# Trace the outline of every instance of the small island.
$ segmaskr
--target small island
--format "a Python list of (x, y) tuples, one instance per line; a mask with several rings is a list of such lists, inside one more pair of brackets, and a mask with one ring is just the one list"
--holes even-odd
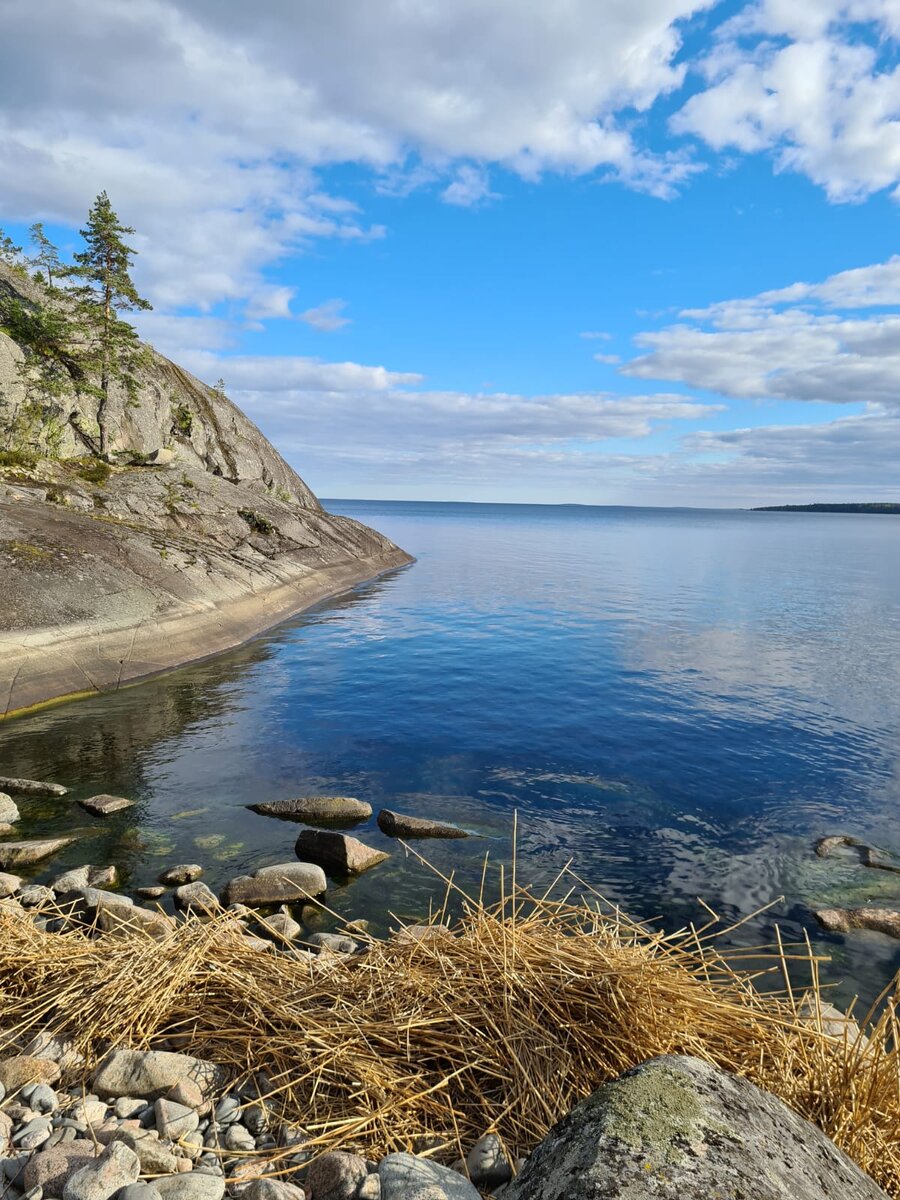
[(814, 503), (799, 505), (775, 505), (754, 507), (749, 511), (760, 512), (802, 512), (825, 513), (900, 514), (900, 503), (878, 502), (867, 502), (863, 503)]

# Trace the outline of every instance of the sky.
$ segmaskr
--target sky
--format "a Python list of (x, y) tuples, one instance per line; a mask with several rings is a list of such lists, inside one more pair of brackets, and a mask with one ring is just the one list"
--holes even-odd
[(19, 242), (40, 219), (68, 255), (94, 196), (105, 188), (122, 221), (135, 228), (135, 280), (154, 310), (134, 317), (142, 335), (208, 383), (223, 378), (227, 390), (322, 497), (723, 506), (832, 500), (900, 500), (900, 0), (258, 0), (0, 0), (0, 225)]

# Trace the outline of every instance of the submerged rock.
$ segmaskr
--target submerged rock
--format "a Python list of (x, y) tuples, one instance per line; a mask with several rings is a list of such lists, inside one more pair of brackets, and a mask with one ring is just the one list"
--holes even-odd
[(336, 796), (306, 796), (292, 799), (252, 804), (248, 806), (254, 812), (283, 819), (306, 822), (310, 824), (352, 822), (368, 819), (373, 814), (371, 805), (356, 798)]
[(886, 934), (891, 937), (900, 938), (900, 911), (892, 909), (873, 907), (842, 908), (816, 910), (815, 915), (822, 927), (829, 931), (842, 932), (850, 932), (854, 930), (870, 930)]
[(323, 895), (328, 887), (325, 875), (320, 866), (307, 862), (293, 862), (262, 867), (251, 875), (234, 877), (224, 888), (221, 898), (223, 904), (228, 905), (237, 903), (254, 906), (277, 904)]
[(467, 838), (469, 835), (466, 831), (455, 826), (438, 821), (405, 815), (383, 808), (378, 815), (377, 822), (381, 830), (389, 836), (400, 838), (432, 838), (455, 839)]
[(105, 794), (100, 794), (78, 801), (79, 805), (90, 814), (98, 816), (108, 816), (133, 806), (135, 802), (127, 798)]
[(67, 794), (68, 789), (58, 784), (22, 778), (0, 776), (0, 790), (17, 794), (51, 797), (61, 797)]
[(93, 1077), (93, 1088), (100, 1097), (111, 1098), (126, 1096), (157, 1100), (184, 1078), (192, 1080), (207, 1098), (225, 1084), (225, 1071), (216, 1064), (190, 1056), (164, 1051), (145, 1051), (119, 1048), (110, 1052), (100, 1065)]
[(149, 899), (156, 899), (165, 895), (166, 887), (161, 885), (157, 886), (153, 885), (135, 888), (135, 894), (142, 898)]
[(0, 868), (4, 868), (31, 865), (55, 854), (73, 843), (75, 838), (57, 838), (37, 839), (12, 842), (0, 842)]
[(298, 858), (320, 864), (329, 874), (343, 875), (358, 874), (370, 869), (389, 858), (390, 854), (372, 848), (350, 835), (325, 830), (303, 830), (298, 837), (295, 846), (295, 851)]
[(856, 851), (856, 858), (862, 865), (872, 868), (900, 874), (900, 859), (891, 853), (869, 845), (855, 836), (841, 834), (822, 837), (816, 842), (815, 849), (817, 856), (825, 858), (834, 856), (836, 852), (845, 848)]
[(550, 1131), (503, 1193), (504, 1200), (608, 1200), (628, 1196), (630, 1200), (708, 1200), (714, 1197), (746, 1197), (753, 1200), (885, 1200), (885, 1193), (819, 1130), (772, 1095), (712, 1065), (690, 1057), (666, 1056), (648, 1061), (601, 1088), (577, 1106)]

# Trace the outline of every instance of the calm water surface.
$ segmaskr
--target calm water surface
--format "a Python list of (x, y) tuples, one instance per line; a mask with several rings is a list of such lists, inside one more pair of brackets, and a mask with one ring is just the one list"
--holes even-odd
[[(0, 772), (59, 779), (78, 797), (104, 790), (136, 798), (137, 807), (105, 821), (89, 817), (69, 801), (23, 801), (23, 834), (75, 829), (80, 842), (36, 878), (52, 877), (67, 862), (119, 863), (130, 885), (149, 883), (171, 861), (200, 861), (213, 886), (242, 870), (291, 858), (297, 826), (250, 813), (247, 803), (313, 792), (349, 793), (406, 812), (456, 821), (483, 836), (462, 842), (421, 844), (435, 866), (476, 887), (484, 854), (508, 862), (513, 812), (519, 813), (519, 876), (544, 885), (571, 858), (585, 879), (636, 915), (675, 924), (702, 917), (698, 895), (732, 921), (783, 895), (776, 907), (737, 936), (749, 940), (770, 935), (775, 920), (792, 939), (807, 930), (833, 957), (831, 977), (845, 979), (838, 996), (873, 995), (900, 966), (899, 944), (879, 935), (827, 936), (817, 931), (810, 907), (852, 903), (900, 904), (900, 876), (814, 856), (811, 846), (822, 833), (847, 832), (899, 853), (900, 747), (900, 520), (889, 517), (530, 506), (333, 502), (328, 507), (374, 524), (419, 558), (416, 564), (318, 608), (235, 653), (107, 697), (65, 705), (0, 727)], [(373, 821), (359, 828), (365, 840), (396, 852), (389, 863), (330, 896), (337, 912), (385, 924), (424, 913), (442, 887), (432, 874), (381, 835)]]

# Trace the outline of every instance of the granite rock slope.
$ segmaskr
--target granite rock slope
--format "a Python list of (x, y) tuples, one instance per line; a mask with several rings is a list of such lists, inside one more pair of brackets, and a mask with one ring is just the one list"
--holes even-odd
[[(109, 464), (91, 455), (80, 436), (96, 419), (85, 390), (69, 398), (75, 421), (55, 420), (51, 448), (45, 421), (23, 436), (22, 406), (34, 401), (21, 378), (22, 348), (0, 332), (0, 448), (18, 452), (0, 457), (0, 717), (58, 697), (103, 691), (230, 649), (315, 603), (413, 560), (385, 537), (355, 521), (326, 513), (312, 492), (247, 417), (218, 390), (202, 383), (149, 348), (135, 397), (113, 394)], [(29, 304), (41, 298), (36, 286), (0, 264), (0, 286)], [(56, 413), (67, 411), (66, 396), (53, 398)]]

